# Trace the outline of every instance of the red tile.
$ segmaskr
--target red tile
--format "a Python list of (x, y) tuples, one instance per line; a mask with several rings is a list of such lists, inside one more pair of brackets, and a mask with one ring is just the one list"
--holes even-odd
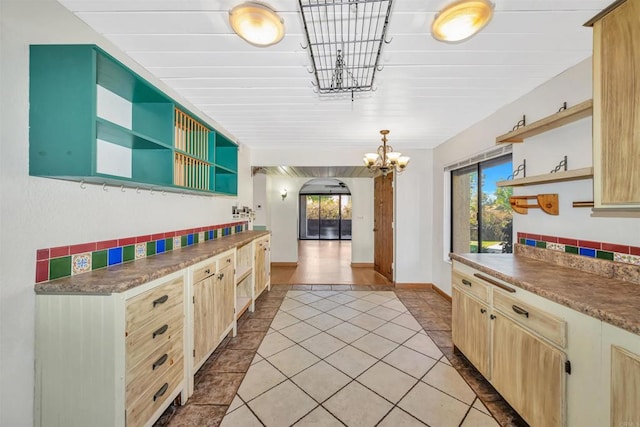
[(174, 231), (170, 231), (172, 232), (166, 232), (165, 234), (165, 238), (175, 237), (176, 236), (176, 232)]
[(147, 242), (151, 240), (151, 235), (146, 235), (142, 236), (137, 236), (136, 239), (136, 243), (143, 243)]
[(151, 236), (151, 240), (158, 240), (166, 238), (164, 233), (158, 233), (156, 234), (152, 234)]
[(70, 253), (71, 255), (76, 254), (95, 251), (97, 246), (96, 242), (91, 242), (93, 243), (89, 243), (74, 245), (70, 246)]
[(558, 243), (564, 244), (566, 245), (577, 246), (577, 241), (576, 239), (572, 239), (560, 237), (558, 239)]
[(537, 241), (541, 240), (541, 235), (537, 234), (535, 234), (527, 233), (527, 238), (530, 239), (537, 240)]
[(541, 235), (541, 239), (546, 242), (558, 243), (558, 237), (553, 236)]
[(631, 246), (630, 249), (630, 254), (635, 255), (636, 255), (640, 256), (640, 247), (635, 247)]
[(118, 246), (123, 246), (132, 245), (136, 243), (136, 238), (134, 237), (129, 237), (131, 238), (118, 239)]
[(583, 240), (579, 240), (578, 242), (578, 246), (586, 248), (599, 249), (601, 249), (601, 242)]
[(96, 250), (100, 250), (107, 249), (118, 246), (118, 240), (114, 239), (114, 240), (103, 241), (101, 242), (97, 242), (96, 247), (97, 245)]
[(616, 244), (608, 243), (604, 243), (603, 241), (602, 246), (602, 250), (621, 253), (626, 254), (630, 254), (629, 250), (630, 250), (629, 246)]
[(49, 248), (45, 249), (38, 249), (37, 252), (37, 260), (48, 260), (49, 258)]
[(47, 281), (49, 277), (49, 261), (47, 260), (41, 260), (43, 261), (38, 261), (36, 265), (36, 283)]
[(64, 246), (60, 247), (50, 248), (50, 258), (54, 258), (69, 255), (69, 246)]

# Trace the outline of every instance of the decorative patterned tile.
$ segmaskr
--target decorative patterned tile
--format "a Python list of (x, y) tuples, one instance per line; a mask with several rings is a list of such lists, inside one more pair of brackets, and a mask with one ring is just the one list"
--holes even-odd
[(85, 253), (72, 256), (72, 274), (74, 275), (83, 273), (91, 271), (91, 253)]
[(545, 248), (556, 251), (565, 252), (565, 245), (560, 243), (547, 243), (547, 247)]
[(640, 256), (618, 253), (614, 253), (614, 259), (615, 261), (640, 266)]
[(146, 257), (146, 243), (137, 243), (135, 246), (135, 259), (140, 259)]
[(173, 240), (173, 249), (180, 249), (182, 245), (181, 244), (181, 237), (174, 237)]

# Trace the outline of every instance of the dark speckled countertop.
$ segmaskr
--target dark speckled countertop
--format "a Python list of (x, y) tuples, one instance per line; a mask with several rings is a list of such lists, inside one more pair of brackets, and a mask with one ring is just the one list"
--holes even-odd
[(36, 284), (35, 289), (36, 294), (106, 294), (119, 293), (183, 269), (235, 247), (239, 247), (259, 237), (269, 234), (269, 231), (246, 231), (165, 253), (127, 263), (109, 267), (78, 275)]
[(523, 289), (618, 327), (640, 335), (640, 285), (541, 261), (523, 256), (508, 254), (450, 254), (451, 259), (458, 261)]

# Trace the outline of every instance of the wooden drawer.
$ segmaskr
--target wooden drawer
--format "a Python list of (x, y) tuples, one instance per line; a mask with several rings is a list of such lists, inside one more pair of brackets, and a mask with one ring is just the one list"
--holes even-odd
[(566, 323), (565, 321), (521, 301), (496, 289), (493, 294), (493, 307), (516, 322), (539, 334), (539, 335), (562, 348), (566, 348)]
[(193, 274), (193, 283), (197, 283), (212, 275), (216, 273), (217, 270), (216, 261), (214, 258), (201, 267), (194, 269)]
[(127, 427), (136, 427), (145, 425), (154, 412), (159, 409), (162, 404), (178, 386), (184, 378), (183, 366), (184, 360), (180, 356), (164, 375), (156, 379), (144, 393), (135, 402), (127, 401), (126, 422)]
[(462, 291), (472, 295), (481, 300), (487, 302), (489, 301), (489, 285), (486, 284), (471, 276), (469, 276), (454, 269), (452, 276), (452, 281), (455, 286)]
[(172, 338), (154, 351), (148, 354), (146, 358), (136, 365), (128, 368), (126, 375), (126, 390), (127, 402), (134, 402), (155, 382), (158, 377), (164, 376), (175, 363), (183, 357), (183, 343), (184, 337), (183, 330), (174, 334)]
[(182, 312), (184, 280), (180, 277), (150, 290), (130, 299), (126, 303), (126, 336), (131, 334), (154, 318), (159, 318), (165, 316), (167, 312), (173, 310), (176, 305), (180, 305)]
[(234, 266), (235, 258), (235, 257), (234, 253), (232, 253), (227, 255), (220, 258), (218, 262), (218, 269), (221, 270), (229, 266)]
[(183, 305), (173, 306), (173, 309), (161, 317), (145, 325), (126, 337), (126, 366), (128, 371), (134, 367), (161, 346), (167, 342), (182, 338), (183, 325), (184, 321)]

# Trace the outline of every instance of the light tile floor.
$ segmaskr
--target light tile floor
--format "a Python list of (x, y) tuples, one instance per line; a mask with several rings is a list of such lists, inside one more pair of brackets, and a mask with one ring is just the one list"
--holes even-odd
[(265, 426), (269, 427), (300, 426), (426, 426), (436, 427), (499, 426), (485, 407), (393, 291), (357, 291), (289, 290), (285, 297), (221, 423), (221, 427)]
[(224, 426), (286, 426), (294, 422), (296, 426), (424, 426), (423, 420), (433, 427), (441, 425), (476, 426), (495, 426), (496, 419), (502, 427), (528, 427), (525, 423), (467, 360), (453, 346), (451, 339), (451, 303), (432, 290), (391, 290), (387, 285), (276, 285), (256, 299), (256, 312), (245, 312), (238, 322), (238, 336), (226, 337), (195, 376), (195, 392), (184, 406), (170, 405), (154, 427), (219, 427), (224, 420)]

